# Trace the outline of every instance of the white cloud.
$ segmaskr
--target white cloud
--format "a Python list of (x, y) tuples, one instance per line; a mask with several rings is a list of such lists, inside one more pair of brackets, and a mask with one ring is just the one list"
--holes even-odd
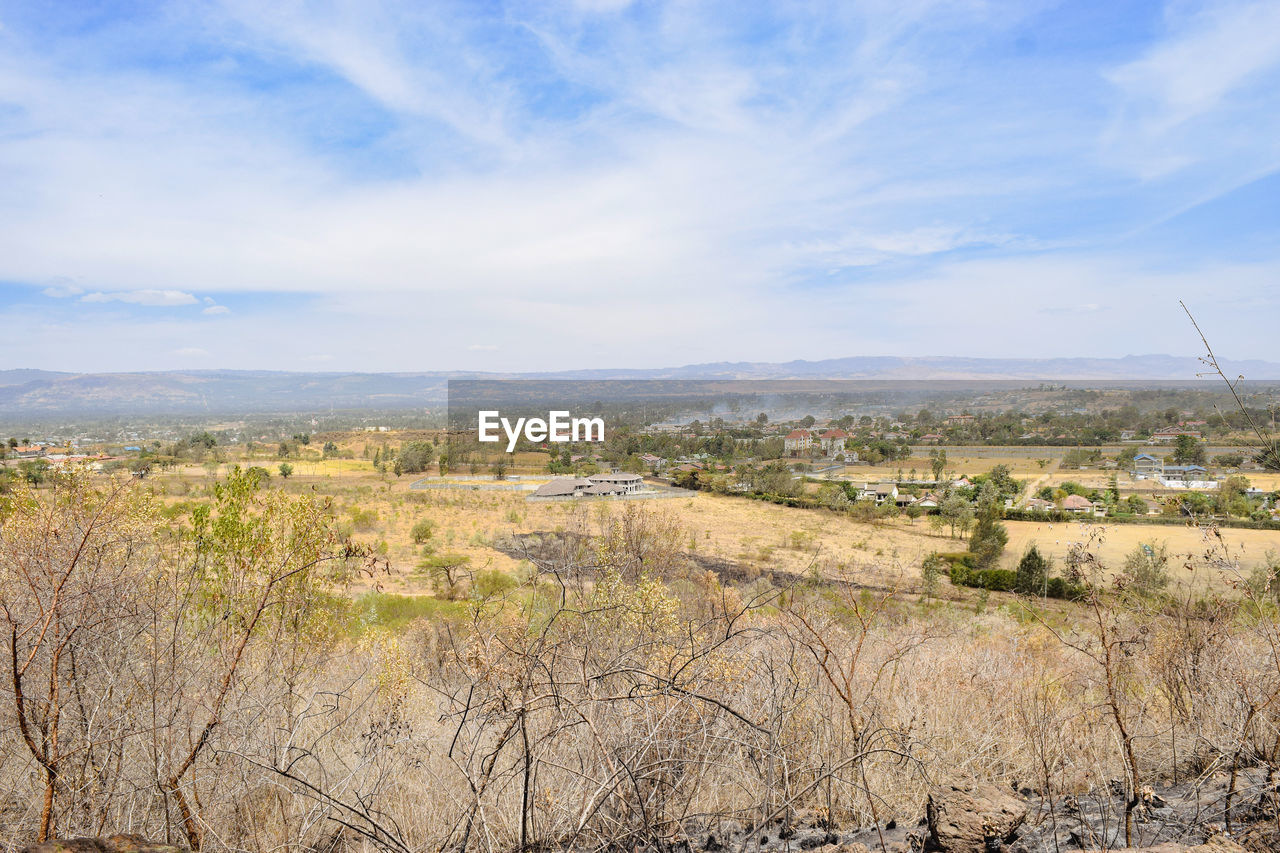
[(52, 298), (68, 298), (80, 295), (84, 293), (83, 289), (75, 285), (52, 285), (41, 290), (42, 295)]
[[(0, 145), (0, 281), (48, 283), (47, 295), (150, 306), (201, 305), (179, 326), (169, 317), (96, 319), (30, 352), (52, 364), (105, 351), (107, 327), (131, 344), (112, 357), (152, 367), (189, 345), (218, 353), (233, 334), (237, 366), (308, 366), (275, 332), (281, 311), (341, 345), (335, 364), (369, 369), (554, 368), (887, 353), (1054, 346), (1042, 333), (1046, 312), (1100, 305), (1060, 349), (1144, 346), (1130, 331), (1093, 322), (1133, 306), (1138, 287), (1168, 288), (1170, 279), (1139, 271), (1170, 248), (1196, 257), (1227, 299), (1258, 292), (1251, 277), (1218, 272), (1233, 269), (1211, 243), (1119, 250), (1115, 239), (1280, 164), (1279, 110), (1262, 85), (1273, 67), (1274, 13), (1262, 4), (1219, 5), (1169, 20), (1162, 39), (1126, 49), (1133, 59), (1107, 71), (1095, 58), (988, 64), (1032, 3), (879, 2), (769, 7), (653, 3), (633, 14), (595, 14), (622, 3), (588, 0), (573, 7), (512, 4), (490, 19), (470, 4), (428, 10), (389, 3), (256, 4), (231, 0), (212, 11), (172, 13), (166, 24), (232, 56), (245, 53), (285, 72), (258, 87), (251, 64), (151, 69), (88, 36), (24, 49), (11, 37), (0, 51), (0, 102), (11, 103)], [(523, 342), (547, 329), (574, 329), (559, 345), (531, 353)], [(213, 299), (170, 288), (175, 281), (197, 293), (239, 293), (234, 314)], [(954, 256), (1000, 257), (980, 275)], [(474, 344), (475, 326), (451, 318), (478, 318), (496, 344)], [(1100, 151), (1096, 144), (1111, 106), (1116, 114)], [(1275, 258), (1260, 258), (1257, 268), (1280, 272)], [(1183, 275), (1179, 293), (1202, 287)], [(638, 331), (618, 337), (617, 321)]]
[(93, 292), (82, 296), (80, 301), (91, 303), (102, 303), (115, 301), (146, 306), (177, 306), (194, 304), (198, 301), (192, 294), (177, 290), (163, 289), (143, 289), (142, 290), (111, 292)]
[(184, 347), (173, 351), (174, 355), (184, 359), (197, 358), (201, 359), (210, 357), (211, 353), (207, 350), (197, 347)]
[(1107, 76), (1134, 102), (1135, 109), (1144, 110), (1155, 128), (1165, 129), (1216, 108), (1229, 93), (1247, 83), (1256, 75), (1280, 64), (1280, 5), (1272, 0), (1255, 0), (1251, 2), (1226, 2), (1208, 3), (1188, 15), (1177, 17), (1172, 24), (1172, 35), (1156, 45), (1143, 56), (1114, 70)]

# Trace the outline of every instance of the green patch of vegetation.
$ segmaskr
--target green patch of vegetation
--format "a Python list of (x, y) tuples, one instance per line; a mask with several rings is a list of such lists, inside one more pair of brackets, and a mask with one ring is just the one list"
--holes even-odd
[(466, 603), (425, 596), (411, 596), (369, 591), (351, 602), (349, 607), (348, 630), (352, 635), (358, 635), (374, 627), (398, 630), (419, 619), (434, 620), (448, 620), (462, 618), (466, 613)]

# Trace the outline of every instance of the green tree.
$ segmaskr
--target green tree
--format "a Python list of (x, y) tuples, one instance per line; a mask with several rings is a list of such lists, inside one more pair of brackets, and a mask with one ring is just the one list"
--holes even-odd
[(1141, 595), (1152, 595), (1161, 591), (1169, 584), (1170, 578), (1167, 569), (1169, 558), (1167, 545), (1163, 543), (1156, 545), (1140, 544), (1126, 557), (1122, 570), (1122, 579), (1129, 589)]
[(1176, 463), (1182, 465), (1203, 465), (1205, 461), (1205, 452), (1203, 444), (1193, 436), (1187, 435), (1179, 435), (1174, 448), (1173, 456)]
[(285, 479), (289, 478), (294, 473), (294, 467), (289, 463), (283, 462), (278, 465), (278, 471), (280, 476)]
[(936, 596), (941, 577), (947, 562), (938, 553), (933, 552), (923, 561), (921, 569), (923, 595), (926, 599)]
[(943, 500), (939, 508), (941, 517), (945, 518), (950, 527), (951, 535), (955, 537), (957, 528), (964, 532), (973, 521), (974, 515), (972, 505), (960, 495), (951, 495)]
[(979, 515), (969, 540), (968, 549), (974, 556), (975, 565), (981, 569), (993, 567), (1003, 551), (1008, 541), (1008, 531), (999, 520), (999, 510), (993, 505), (987, 508)]
[(402, 446), (398, 457), (401, 464), (401, 468), (404, 473), (414, 474), (425, 472), (435, 459), (435, 449), (428, 441), (411, 441)]
[(1018, 592), (1027, 595), (1045, 595), (1047, 591), (1049, 575), (1051, 568), (1051, 561), (1040, 553), (1036, 545), (1032, 543), (1023, 555), (1016, 569), (1016, 588)]
[(942, 475), (947, 463), (947, 455), (945, 450), (938, 449), (930, 452), (930, 463), (934, 481), (937, 482), (941, 480)]

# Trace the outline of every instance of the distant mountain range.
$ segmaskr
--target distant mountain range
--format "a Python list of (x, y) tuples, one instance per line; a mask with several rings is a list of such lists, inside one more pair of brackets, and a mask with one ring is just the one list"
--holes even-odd
[[(1172, 380), (1190, 382), (1206, 369), (1196, 358), (1144, 355), (1119, 358), (1005, 359), (938, 357), (858, 357), (779, 363), (751, 362), (721, 362), (660, 369), (583, 370), (540, 373), (480, 373), (446, 372), (386, 373), (296, 372), (216, 370), (121, 373), (71, 373), (30, 369), (0, 370), (0, 415), (26, 417), (80, 415), (290, 412), (335, 409), (392, 409), (439, 405), (445, 400), (448, 379), (738, 379), (1010, 380), (1141, 381)], [(1254, 360), (1224, 363), (1229, 376), (1243, 375), (1251, 380), (1280, 380), (1280, 363)]]

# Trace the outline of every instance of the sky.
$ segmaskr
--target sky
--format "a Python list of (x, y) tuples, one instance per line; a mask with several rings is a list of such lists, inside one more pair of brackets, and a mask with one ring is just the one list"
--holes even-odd
[(1000, 0), (718, 3), (597, 0), (514, 2), (55, 2), (0, 0), (0, 325), (0, 367), (92, 371), (228, 368), (299, 370), (549, 370), (857, 356), (1110, 357), (1149, 353), (1200, 355), (1201, 345), (1178, 302), (1185, 300), (1223, 358), (1280, 358), (1280, 2), (1004, 2)]

